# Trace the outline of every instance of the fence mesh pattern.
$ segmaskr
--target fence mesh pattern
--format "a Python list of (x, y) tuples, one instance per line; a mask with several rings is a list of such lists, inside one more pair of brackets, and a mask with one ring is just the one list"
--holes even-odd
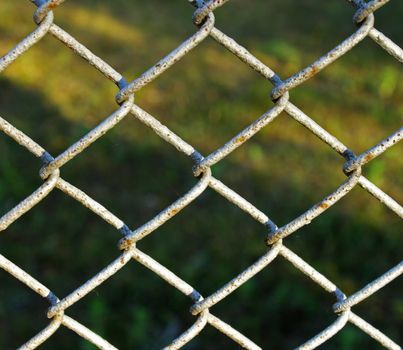
[[(120, 254), (117, 258), (91, 278), (68, 295), (63, 297), (56, 296), (50, 289), (4, 256), (0, 254), (0, 267), (51, 304), (46, 316), (51, 320), (46, 327), (20, 347), (20, 349), (35, 349), (47, 340), (63, 325), (101, 349), (117, 349), (104, 338), (68, 315), (68, 309), (115, 274), (128, 263), (140, 263), (193, 301), (189, 312), (196, 317), (193, 325), (170, 343), (165, 349), (179, 349), (192, 340), (209, 324), (243, 347), (249, 349), (262, 349), (258, 344), (213, 314), (210, 309), (264, 269), (280, 256), (312, 281), (334, 296), (334, 322), (316, 335), (307, 335), (307, 341), (297, 349), (313, 349), (324, 343), (350, 323), (357, 327), (387, 349), (402, 349), (392, 339), (352, 311), (352, 307), (360, 303), (401, 275), (403, 271), (403, 261), (348, 297), (331, 281), (287, 247), (285, 243), (288, 237), (326, 211), (358, 185), (368, 192), (402, 219), (403, 207), (360, 173), (362, 167), (400, 141), (403, 136), (402, 127), (360, 155), (356, 155), (345, 145), (323, 128), (290, 101), (290, 91), (324, 69), (352, 49), (361, 41), (371, 39), (399, 62), (403, 63), (403, 49), (374, 27), (374, 14), (381, 7), (387, 4), (389, 0), (347, 0), (356, 9), (353, 18), (357, 28), (352, 34), (333, 49), (302, 70), (284, 80), (237, 42), (215, 27), (214, 11), (229, 0), (189, 1), (195, 8), (193, 21), (197, 28), (195, 33), (135, 80), (129, 82), (107, 63), (54, 23), (53, 9), (62, 4), (64, 0), (32, 0), (37, 7), (33, 18), (38, 26), (10, 51), (0, 58), (0, 73), (48, 34), (59, 40), (116, 84), (120, 88), (116, 98), (119, 108), (61, 154), (54, 157), (22, 131), (0, 117), (0, 130), (41, 160), (43, 165), (39, 173), (44, 182), (40, 187), (0, 218), (0, 232), (4, 230), (46, 197), (56, 188), (88, 208), (118, 230), (122, 236), (119, 242)], [(158, 77), (207, 38), (211, 37), (252, 69), (259, 73), (273, 84), (271, 95), (274, 106), (226, 143), (207, 156), (203, 156), (182, 138), (134, 103), (134, 93)], [(192, 158), (194, 163), (193, 172), (198, 180), (195, 186), (169, 206), (140, 227), (133, 230), (101, 204), (61, 177), (61, 168), (82, 152), (95, 142), (128, 115), (132, 115), (154, 131), (158, 136), (181, 152)], [(338, 188), (286, 225), (279, 227), (264, 213), (247, 200), (212, 175), (211, 167), (241, 146), (284, 111), (345, 159), (343, 170), (347, 178)], [(247, 213), (262, 225), (267, 232), (267, 252), (254, 263), (212, 294), (204, 297), (192, 286), (154, 259), (137, 248), (135, 243), (149, 235), (191, 203), (209, 186), (227, 200)]]

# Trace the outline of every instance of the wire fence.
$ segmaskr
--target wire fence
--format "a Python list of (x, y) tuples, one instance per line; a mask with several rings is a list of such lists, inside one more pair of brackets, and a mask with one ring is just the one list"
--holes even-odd
[[(6, 68), (49, 33), (63, 43), (118, 86), (119, 91), (115, 98), (120, 107), (79, 140), (55, 158), (27, 135), (0, 117), (0, 130), (43, 161), (40, 175), (44, 182), (39, 188), (0, 218), (0, 231), (4, 231), (10, 225), (44, 199), (56, 188), (73, 198), (116, 228), (123, 236), (119, 242), (120, 255), (106, 267), (67, 296), (59, 298), (47, 287), (4, 256), (0, 254), (0, 267), (51, 303), (46, 316), (51, 320), (48, 326), (22, 345), (19, 349), (34, 349), (51, 337), (62, 325), (101, 349), (117, 349), (105, 339), (66, 314), (69, 308), (111, 277), (131, 261), (141, 264), (192, 300), (191, 314), (196, 316), (194, 324), (164, 349), (179, 349), (192, 340), (209, 324), (243, 347), (249, 349), (262, 349), (259, 345), (214, 315), (210, 309), (281, 256), (315, 283), (334, 296), (335, 321), (316, 335), (307, 335), (307, 341), (297, 349), (314, 349), (334, 336), (348, 323), (353, 324), (386, 348), (396, 350), (402, 348), (382, 332), (352, 311), (352, 307), (368, 298), (403, 273), (403, 261), (393, 267), (352, 295), (347, 296), (331, 281), (285, 246), (285, 238), (313, 220), (327, 210), (358, 185), (367, 191), (402, 219), (403, 207), (360, 173), (362, 167), (400, 141), (403, 136), (403, 127), (360, 155), (356, 155), (345, 145), (309, 117), (290, 101), (289, 91), (303, 83), (345, 54), (365, 38), (370, 38), (398, 61), (403, 64), (403, 50), (374, 27), (374, 12), (390, 0), (347, 0), (356, 9), (353, 19), (357, 27), (356, 31), (333, 49), (302, 70), (283, 80), (266, 65), (230, 37), (215, 27), (214, 11), (229, 0), (188, 1), (196, 7), (193, 18), (198, 31), (138, 78), (128, 83), (118, 72), (65, 31), (54, 23), (53, 9), (61, 4), (64, 0), (32, 0), (37, 7), (33, 18), (38, 27), (0, 59), (0, 73)], [(271, 95), (274, 106), (221, 147), (204, 157), (187, 142), (134, 103), (134, 93), (154, 80), (207, 38), (211, 37), (241, 60), (245, 64), (269, 80), (274, 85)], [(157, 135), (194, 161), (193, 173), (198, 179), (197, 184), (164, 210), (140, 227), (132, 230), (120, 219), (99, 203), (61, 177), (60, 169), (116, 125), (128, 115), (132, 115), (154, 131)], [(246, 142), (284, 111), (345, 159), (343, 170), (347, 178), (337, 189), (286, 225), (279, 227), (264, 213), (212, 175), (211, 167)], [(196, 199), (208, 186), (231, 203), (237, 206), (263, 225), (267, 231), (268, 251), (254, 263), (212, 294), (205, 298), (192, 286), (136, 247), (136, 242), (151, 234)]]

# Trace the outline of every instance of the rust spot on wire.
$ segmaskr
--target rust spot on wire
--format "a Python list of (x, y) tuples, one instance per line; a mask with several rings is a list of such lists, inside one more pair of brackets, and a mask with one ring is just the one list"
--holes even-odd
[(365, 157), (364, 160), (365, 158), (365, 162), (369, 162), (371, 160), (375, 157), (372, 153), (368, 153)]
[(329, 206), (327, 203), (323, 202), (321, 204), (320, 202), (320, 207), (323, 209), (327, 209)]

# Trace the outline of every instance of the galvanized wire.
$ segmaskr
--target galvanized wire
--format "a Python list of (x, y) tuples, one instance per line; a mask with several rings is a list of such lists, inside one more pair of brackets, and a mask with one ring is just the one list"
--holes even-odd
[[(50, 305), (47, 315), (50, 320), (49, 325), (22, 345), (19, 349), (34, 349), (51, 337), (62, 325), (101, 349), (117, 349), (106, 340), (66, 314), (69, 308), (111, 277), (132, 260), (144, 266), (191, 299), (193, 304), (189, 312), (197, 317), (193, 325), (164, 349), (179, 349), (192, 340), (209, 324), (246, 349), (261, 349), (257, 344), (225, 322), (212, 314), (210, 309), (264, 269), (280, 256), (315, 283), (336, 297), (334, 306), (335, 321), (317, 335), (307, 335), (308, 340), (297, 349), (314, 349), (334, 336), (348, 323), (354, 325), (387, 349), (402, 349), (380, 330), (353, 313), (352, 308), (375, 293), (403, 273), (403, 261), (348, 297), (331, 281), (284, 245), (284, 239), (323, 213), (358, 185), (367, 191), (397, 215), (403, 219), (403, 207), (361, 174), (361, 168), (401, 140), (403, 132), (401, 128), (368, 150), (357, 156), (346, 146), (308, 116), (290, 101), (290, 91), (324, 69), (368, 37), (375, 42), (399, 62), (403, 62), (403, 49), (374, 27), (374, 13), (389, 0), (348, 0), (357, 8), (352, 20), (358, 24), (358, 29), (341, 43), (305, 68), (286, 79), (282, 79), (266, 65), (233, 39), (216, 28), (213, 11), (230, 0), (188, 1), (197, 7), (192, 20), (199, 27), (194, 34), (143, 74), (129, 83), (122, 75), (68, 33), (55, 24), (52, 9), (62, 4), (64, 0), (32, 0), (37, 7), (33, 17), (38, 27), (10, 51), (0, 58), (0, 73), (49, 33), (60, 41), (117, 85), (119, 89), (116, 99), (120, 107), (97, 126), (55, 158), (22, 131), (0, 117), (0, 130), (44, 162), (39, 174), (44, 181), (40, 187), (0, 218), (0, 232), (4, 230), (42, 200), (56, 188), (85, 206), (118, 230), (123, 236), (118, 244), (122, 251), (114, 261), (68, 295), (60, 299), (48, 288), (4, 256), (0, 254), (0, 267), (41, 296), (49, 301)], [(275, 105), (221, 147), (204, 157), (191, 145), (135, 103), (133, 94), (151, 82), (176, 63), (209, 36), (235, 55), (244, 63), (274, 84), (271, 95)], [(194, 161), (193, 175), (200, 177), (190, 190), (149, 221), (132, 230), (119, 218), (102, 205), (78, 188), (61, 178), (61, 168), (129, 115), (136, 118), (155, 132), (158, 136)], [(265, 127), (284, 111), (345, 159), (343, 170), (347, 177), (346, 181), (322, 200), (282, 227), (278, 227), (268, 216), (232, 189), (213, 176), (211, 167), (219, 162)], [(254, 263), (212, 294), (204, 298), (194, 287), (136, 247), (136, 242), (151, 234), (159, 227), (176, 215), (204, 192), (208, 186), (263, 225), (268, 232), (267, 242), (269, 250)]]

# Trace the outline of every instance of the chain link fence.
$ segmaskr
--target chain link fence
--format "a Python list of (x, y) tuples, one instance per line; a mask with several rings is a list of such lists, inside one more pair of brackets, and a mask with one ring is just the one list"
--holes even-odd
[[(345, 145), (323, 128), (291, 102), (289, 93), (292, 89), (306, 81), (352, 49), (364, 39), (371, 39), (397, 60), (403, 63), (403, 50), (374, 27), (374, 12), (390, 0), (347, 0), (356, 9), (353, 19), (357, 27), (354, 33), (330, 51), (302, 70), (284, 80), (256, 57), (230, 37), (216, 28), (213, 11), (225, 4), (229, 0), (189, 1), (196, 9), (192, 20), (197, 27), (195, 33), (138, 78), (129, 82), (107, 63), (54, 23), (53, 9), (63, 3), (63, 0), (32, 0), (37, 7), (34, 16), (37, 28), (0, 59), (0, 73), (49, 33), (119, 86), (119, 91), (115, 98), (120, 107), (79, 140), (55, 158), (27, 135), (0, 116), (0, 130), (44, 162), (39, 174), (44, 182), (39, 188), (0, 218), (0, 232), (4, 230), (46, 197), (56, 188), (85, 206), (118, 230), (123, 236), (119, 242), (120, 254), (116, 259), (90, 279), (66, 296), (58, 297), (47, 287), (4, 256), (0, 254), (0, 267), (51, 303), (47, 315), (50, 320), (48, 325), (19, 349), (35, 349), (47, 340), (63, 325), (101, 349), (117, 349), (103, 337), (67, 315), (69, 308), (111, 277), (129, 262), (141, 264), (192, 300), (190, 311), (195, 317), (194, 324), (168, 345), (165, 349), (179, 349), (192, 340), (209, 324), (243, 347), (249, 349), (262, 349), (259, 345), (213, 314), (210, 309), (281, 256), (312, 281), (334, 296), (334, 322), (314, 336), (307, 334), (307, 341), (297, 349), (314, 349), (329, 340), (347, 324), (353, 324), (387, 349), (402, 349), (392, 339), (352, 311), (353, 307), (371, 296), (403, 273), (403, 261), (348, 297), (331, 281), (287, 247), (285, 239), (326, 211), (358, 185), (368, 192), (402, 219), (403, 207), (360, 173), (362, 167), (400, 141), (403, 136), (403, 127), (360, 155), (356, 155)], [(134, 103), (134, 93), (157, 78), (208, 37), (211, 37), (252, 69), (259, 73), (274, 85), (271, 95), (274, 106), (225, 144), (207, 156), (203, 156), (187, 142), (147, 112)], [(193, 173), (198, 179), (197, 184), (181, 197), (145, 224), (133, 230), (101, 204), (61, 177), (61, 168), (115, 126), (128, 115), (132, 115), (154, 131), (158, 136), (194, 161)], [(235, 191), (213, 176), (210, 168), (241, 146), (284, 111), (345, 159), (343, 170), (347, 178), (337, 189), (290, 222), (280, 228), (264, 213)], [(268, 251), (254, 263), (212, 294), (204, 297), (192, 286), (136, 247), (136, 243), (152, 233), (202, 194), (208, 186), (227, 200), (247, 213), (266, 228)]]

